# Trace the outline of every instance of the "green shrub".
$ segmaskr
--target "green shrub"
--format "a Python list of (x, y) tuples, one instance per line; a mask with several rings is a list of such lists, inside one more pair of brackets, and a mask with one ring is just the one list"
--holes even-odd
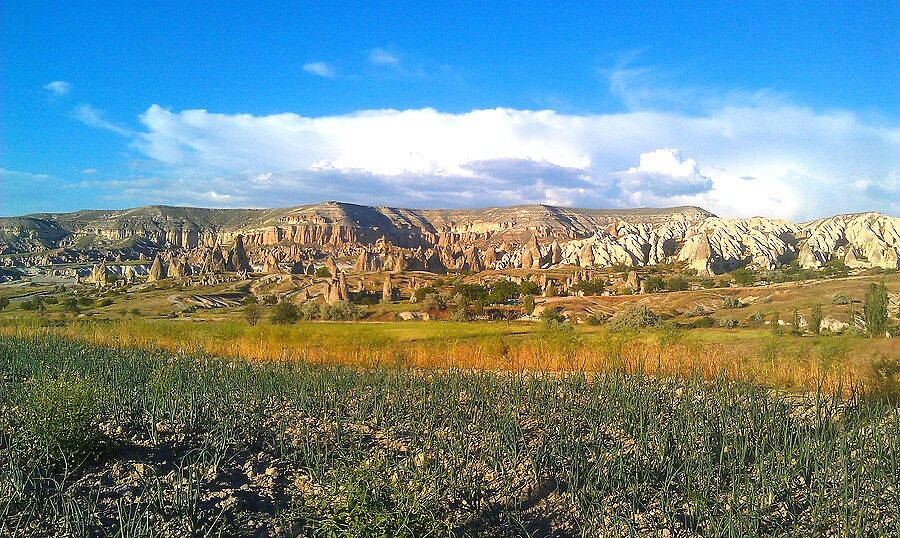
[(414, 293), (414, 296), (417, 302), (422, 302), (427, 295), (430, 294), (437, 293), (437, 291), (434, 287), (428, 286), (429, 287), (424, 287), (416, 289)]
[(434, 311), (441, 311), (447, 309), (447, 300), (444, 295), (437, 293), (428, 293), (422, 302), (423, 309)]
[[(508, 280), (498, 280), (492, 287), (488, 298), (491, 303), (496, 304), (505, 304), (517, 298), (519, 294), (519, 286)], [(478, 297), (473, 300), (483, 300), (483, 298)]]
[(659, 323), (659, 317), (645, 305), (629, 305), (610, 320), (610, 328), (615, 331), (628, 330), (632, 330), (649, 327), (656, 327)]
[(260, 319), (262, 314), (259, 306), (255, 303), (251, 303), (246, 306), (243, 311), (243, 316), (246, 321), (252, 326), (256, 324)]
[(95, 449), (101, 438), (97, 424), (99, 413), (98, 391), (85, 379), (77, 375), (61, 374), (55, 378), (37, 379), (28, 394), (26, 404), (26, 418), (29, 429), (43, 446), (48, 449), (51, 457), (62, 456), (66, 459), (82, 457)]
[(529, 295), (537, 295), (541, 294), (541, 287), (536, 283), (526, 280), (524, 280), (519, 286), (519, 294), (524, 296)]
[(837, 305), (846, 305), (851, 303), (851, 299), (847, 293), (843, 292), (836, 292), (832, 297), (832, 304)]
[(731, 296), (726, 296), (723, 301), (722, 309), (736, 309), (741, 308), (745, 306), (739, 298)]
[(565, 319), (565, 318), (556, 307), (548, 307), (543, 310), (539, 316), (544, 325), (549, 326), (562, 323)]
[(610, 318), (606, 314), (598, 313), (599, 314), (594, 314), (588, 317), (586, 321), (588, 325), (593, 326), (598, 326), (604, 324)]
[(754, 284), (757, 279), (757, 276), (755, 272), (747, 268), (742, 268), (732, 271), (731, 274), (732, 278), (738, 286), (750, 286)]
[(576, 291), (580, 291), (589, 296), (602, 294), (605, 288), (605, 282), (601, 277), (593, 280), (585, 281), (580, 282), (575, 288)]
[(324, 266), (320, 266), (322, 267), (317, 268), (315, 272), (315, 276), (323, 278), (327, 278), (332, 276), (330, 271)]
[(660, 291), (665, 289), (665, 282), (663, 278), (659, 276), (648, 276), (644, 281), (644, 290), (649, 293)]
[(323, 305), (320, 309), (320, 315), (321, 319), (331, 321), (352, 321), (361, 319), (364, 315), (365, 311), (357, 305), (344, 301), (329, 305)]
[(319, 305), (315, 303), (310, 301), (303, 304), (298, 308), (298, 318), (305, 321), (309, 321), (318, 319), (320, 315), (320, 309)]
[(736, 319), (730, 318), (723, 318), (719, 320), (719, 326), (726, 329), (732, 329), (738, 327), (739, 323)]
[(750, 323), (757, 324), (761, 324), (765, 321), (765, 317), (763, 313), (761, 312), (757, 312), (751, 315), (750, 315), (748, 319)]
[(450, 315), (449, 320), (455, 322), (467, 322), (471, 321), (471, 317), (466, 307), (463, 305), (456, 308)]
[(691, 322), (690, 327), (693, 328), (711, 328), (716, 326), (716, 321), (711, 317), (707, 315), (700, 318)]
[(275, 295), (269, 294), (264, 296), (263, 295), (262, 301), (264, 305), (270, 306), (275, 305), (278, 303), (278, 299)]
[(298, 307), (292, 303), (288, 302), (281, 302), (274, 306), (270, 315), (270, 321), (273, 323), (282, 325), (295, 323), (299, 318)]
[(4, 310), (8, 307), (10, 303), (8, 298), (4, 297), (0, 297), (0, 310)]
[(687, 279), (682, 276), (678, 275), (670, 279), (666, 282), (666, 289), (671, 292), (680, 291), (686, 291), (689, 287), (689, 283)]

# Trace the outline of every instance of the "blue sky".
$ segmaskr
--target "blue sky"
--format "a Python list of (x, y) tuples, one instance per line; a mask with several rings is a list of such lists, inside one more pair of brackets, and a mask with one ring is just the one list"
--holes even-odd
[(900, 5), (896, 2), (830, 3), (699, 2), (664, 6), (657, 2), (602, 6), (592, 2), (543, 3), (337, 2), (217, 3), (215, 8), (160, 2), (96, 3), (92, 5), (11, 1), (3, 8), (0, 53), (0, 214), (124, 207), (154, 203), (208, 206), (288, 206), (331, 199), (412, 207), (504, 205), (535, 202), (586, 207), (697, 204), (725, 216), (766, 215), (802, 219), (838, 212), (872, 209), (897, 215), (900, 210), (900, 127), (898, 119), (900, 60)]

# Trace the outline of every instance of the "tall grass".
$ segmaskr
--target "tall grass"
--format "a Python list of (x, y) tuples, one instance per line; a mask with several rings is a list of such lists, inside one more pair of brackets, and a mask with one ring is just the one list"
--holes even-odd
[(618, 333), (599, 326), (567, 331), (549, 330), (526, 324), (511, 324), (411, 322), (395, 323), (331, 323), (309, 322), (284, 326), (261, 323), (254, 326), (238, 322), (203, 322), (131, 319), (118, 321), (47, 324), (32, 321), (0, 324), (0, 334), (30, 337), (47, 334), (104, 345), (138, 348), (163, 348), (174, 352), (195, 353), (273, 361), (299, 361), (321, 365), (342, 365), (356, 367), (403, 366), (416, 368), (562, 372), (583, 371), (600, 373), (614, 370), (668, 376), (697, 376), (710, 380), (721, 376), (799, 391), (831, 390), (869, 384), (878, 376), (857, 348), (878, 344), (874, 340), (845, 336), (805, 338), (776, 337), (761, 331), (690, 331), (667, 329), (646, 330), (638, 333)]
[[(699, 377), (656, 378), (628, 364), (628, 358), (599, 376), (575, 372), (492, 372), (447, 367), (440, 370), (314, 365), (299, 361), (252, 362), (129, 347), (107, 348), (45, 335), (38, 338), (0, 337), (0, 425), (0, 534), (80, 534), (258, 535), (261, 530), (315, 536), (584, 535), (645, 535), (663, 528), (690, 535), (735, 536), (825, 535), (848, 536), (895, 535), (900, 532), (897, 481), (900, 471), (900, 412), (883, 401), (865, 399), (851, 389), (847, 398), (821, 393), (797, 396), (774, 392), (751, 383)], [(96, 388), (98, 427), (106, 434), (108, 448), (62, 466), (48, 466), (21, 411), (37, 380), (70, 377)], [(111, 479), (114, 469), (141, 460), (155, 467), (124, 486)], [(223, 484), (252, 498), (243, 503), (220, 502)], [(561, 356), (578, 363), (581, 343), (569, 342)], [(632, 343), (613, 340), (609, 343), (611, 358)]]

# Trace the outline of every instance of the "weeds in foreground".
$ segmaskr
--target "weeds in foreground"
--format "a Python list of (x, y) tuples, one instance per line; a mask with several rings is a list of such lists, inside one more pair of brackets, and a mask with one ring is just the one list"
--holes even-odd
[[(747, 383), (697, 377), (664, 379), (617, 367), (600, 376), (576, 372), (550, 374), (392, 368), (359, 369), (288, 362), (257, 363), (159, 351), (101, 347), (49, 337), (33, 339), (0, 336), (0, 535), (258, 535), (262, 532), (309, 536), (364, 536), (374, 529), (395, 536), (647, 535), (666, 528), (680, 535), (746, 536), (898, 534), (896, 477), (900, 471), (900, 413), (886, 399), (865, 398), (852, 386), (846, 398), (828, 394), (789, 395)], [(36, 452), (30, 444), (36, 434), (21, 403), (28, 400), (39, 380), (66, 380), (52, 401), (75, 402), (74, 409), (93, 409), (85, 423), (110, 433), (110, 448), (77, 467), (48, 465), (49, 449)], [(620, 334), (606, 344), (609, 356), (625, 354), (631, 340)], [(62, 429), (91, 436), (91, 427)], [(88, 393), (104, 395), (82, 407)]]

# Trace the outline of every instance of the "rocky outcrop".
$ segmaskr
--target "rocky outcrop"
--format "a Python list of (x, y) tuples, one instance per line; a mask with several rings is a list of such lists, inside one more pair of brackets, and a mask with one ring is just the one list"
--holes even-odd
[(323, 263), (332, 276), (340, 273), (337, 260), (353, 260), (353, 273), (429, 271), (434, 272), (499, 270), (513, 268), (533, 270), (570, 266), (585, 269), (608, 266), (635, 267), (680, 261), (703, 275), (716, 275), (742, 267), (772, 268), (797, 260), (803, 267), (821, 267), (835, 259), (852, 268), (900, 268), (900, 225), (897, 218), (871, 213), (837, 216), (798, 225), (783, 220), (762, 218), (721, 219), (697, 208), (622, 210), (583, 210), (540, 205), (458, 210), (412, 210), (328, 202), (285, 209), (251, 210), (207, 209), (154, 206), (118, 211), (93, 211), (0, 218), (0, 253), (35, 253), (31, 256), (4, 257), (0, 263), (6, 266), (48, 267), (55, 264), (160, 258), (163, 265), (150, 278), (185, 275), (195, 266), (204, 276), (232, 272), (246, 275), (255, 267), (266, 273), (278, 273), (288, 268), (292, 274), (310, 274)]
[(850, 215), (840, 215), (803, 224), (802, 229), (807, 238), (800, 250), (799, 263), (805, 268), (817, 268), (823, 266), (832, 260), (842, 261), (851, 267), (879, 267), (889, 269), (900, 269), (900, 218), (873, 213)]
[(152, 263), (148, 275), (147, 282), (153, 282), (157, 281), (167, 278), (166, 268), (163, 264), (161, 256), (157, 254)]

